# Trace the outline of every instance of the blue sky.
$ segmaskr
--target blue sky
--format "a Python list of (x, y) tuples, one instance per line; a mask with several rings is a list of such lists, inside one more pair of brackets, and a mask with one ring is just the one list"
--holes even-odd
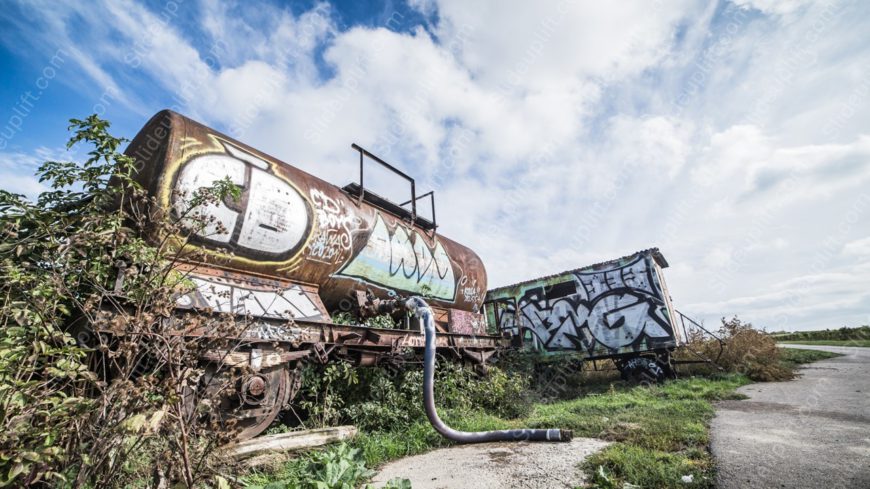
[(93, 2), (12, 1), (0, 13), (0, 180), (5, 188), (34, 196), (42, 187), (32, 177), (34, 166), (46, 158), (63, 158), (67, 119), (97, 112), (112, 121), (117, 134), (132, 137), (152, 114), (168, 106), (340, 186), (355, 177), (351, 141), (369, 147), (436, 190), (441, 232), (475, 249), (486, 262), (492, 286), (501, 285), (659, 246), (672, 265), (665, 273), (677, 307), (710, 323), (732, 313), (772, 330), (835, 327), (870, 323), (870, 31), (870, 3), (857, 1), (778, 0), (590, 2), (563, 0), (519, 3), (416, 0), (389, 2), (250, 2), (101, 0)]

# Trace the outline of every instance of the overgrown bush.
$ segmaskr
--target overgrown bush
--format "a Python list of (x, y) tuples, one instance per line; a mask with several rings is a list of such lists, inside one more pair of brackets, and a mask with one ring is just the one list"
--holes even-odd
[[(306, 427), (321, 427), (350, 422), (365, 431), (382, 431), (400, 429), (425, 419), (422, 396), (423, 370), (417, 365), (400, 368), (368, 367), (353, 368), (347, 363), (334, 363), (324, 366), (308, 365), (304, 371), (303, 386), (299, 403), (304, 413)], [(483, 378), (472, 369), (449, 361), (440, 361), (437, 366), (435, 385), (436, 402), (439, 408), (458, 412), (485, 411), (508, 419), (526, 415), (532, 407), (527, 393), (530, 384), (528, 376), (508, 373), (493, 366)]]
[(306, 425), (310, 428), (318, 428), (340, 424), (343, 420), (345, 412), (346, 394), (355, 385), (359, 384), (359, 372), (348, 363), (342, 362), (335, 362), (326, 365), (306, 364), (302, 371), (303, 379), (301, 397), (298, 403), (306, 415)]
[(348, 420), (364, 431), (385, 431), (408, 426), (414, 422), (425, 419), (422, 401), (422, 370), (393, 371), (374, 368), (367, 368), (360, 371), (361, 382), (352, 392), (348, 392), (349, 403), (344, 413)]
[[(109, 123), (94, 116), (71, 122), (72, 137), (67, 147), (83, 143), (91, 147), (86, 163), (48, 162), (39, 167), (38, 176), (51, 187), (34, 202), (0, 189), (0, 298), (0, 485), (28, 485), (118, 487), (153, 479), (156, 483), (179, 482), (191, 488), (209, 475), (208, 455), (227, 433), (201, 428), (187, 401), (203, 372), (197, 360), (202, 348), (231, 346), (187, 337), (180, 328), (204, 328), (220, 336), (235, 336), (245, 326), (225, 317), (190, 317), (182, 324), (171, 320), (176, 294), (188, 291), (190, 284), (174, 265), (181, 258), (197, 258), (188, 248), (184, 236), (206, 223), (197, 209), (221, 199), (238, 196), (238, 188), (225, 181), (186, 197), (190, 209), (178, 215), (165, 215), (135, 180), (136, 160), (118, 152), (123, 140), (109, 135)], [(124, 280), (119, 280), (118, 271), (123, 264)]]
[[(724, 350), (716, 363), (728, 372), (734, 372), (743, 374), (755, 381), (775, 381), (788, 380), (794, 377), (793, 371), (783, 364), (780, 351), (774, 338), (762, 331), (755, 329), (752, 324), (741, 321), (737, 316), (729, 320), (722, 318), (722, 324), (718, 332), (724, 343)], [(714, 359), (718, 356), (719, 345), (717, 341), (701, 335), (696, 335), (689, 339), (689, 348), (709, 358)]]
[(530, 412), (532, 405), (528, 392), (531, 382), (530, 377), (516, 372), (509, 372), (497, 367), (490, 367), (484, 377), (479, 376), (472, 370), (456, 364), (444, 362), (440, 364), (436, 376), (436, 399), (445, 407), (463, 411), (469, 411), (479, 409), (506, 419), (511, 419), (526, 415)]

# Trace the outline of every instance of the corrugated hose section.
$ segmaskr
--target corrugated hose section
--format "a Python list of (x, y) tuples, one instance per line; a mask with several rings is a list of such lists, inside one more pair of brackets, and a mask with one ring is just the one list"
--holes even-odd
[(461, 443), (475, 443), (505, 441), (545, 441), (549, 442), (570, 441), (572, 437), (572, 431), (561, 429), (521, 429), (478, 432), (465, 432), (456, 430), (446, 425), (439, 417), (435, 406), (434, 395), (435, 347), (436, 331), (433, 312), (426, 302), (421, 297), (412, 297), (405, 302), (405, 307), (410, 311), (422, 322), (425, 333), (424, 376), (423, 390), (425, 410), (428, 418), (435, 430), (448, 439)]

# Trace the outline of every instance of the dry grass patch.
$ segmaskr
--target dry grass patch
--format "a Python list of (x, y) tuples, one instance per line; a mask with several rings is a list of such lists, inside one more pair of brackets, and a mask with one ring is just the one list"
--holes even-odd
[[(724, 341), (724, 350), (716, 363), (727, 372), (742, 374), (754, 381), (782, 381), (794, 378), (793, 368), (783, 362), (783, 355), (774, 338), (770, 335), (753, 327), (751, 323), (741, 321), (738, 317), (727, 320), (723, 319), (718, 334)], [(696, 335), (689, 338), (688, 348), (712, 359), (717, 358), (720, 346), (718, 341)], [(685, 369), (693, 373), (708, 374), (715, 370), (711, 367), (704, 364)], [(677, 358), (698, 359), (684, 350)]]

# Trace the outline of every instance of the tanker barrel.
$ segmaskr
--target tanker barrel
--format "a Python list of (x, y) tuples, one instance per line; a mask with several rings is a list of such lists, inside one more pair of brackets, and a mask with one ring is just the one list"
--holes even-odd
[[(135, 158), (140, 169), (137, 178), (163, 209), (180, 214), (186, 203), (184, 196), (225, 177), (242, 189), (240, 200), (232, 205), (221, 202), (206, 207), (205, 215), (221, 225), (192, 234), (189, 241), (203, 252), (203, 263), (219, 271), (259, 277), (270, 284), (290, 283), (316, 295), (328, 311), (347, 310), (356, 299), (356, 291), (369, 289), (378, 299), (389, 300), (398, 295), (422, 295), (439, 308), (477, 313), (486, 294), (487, 278), (483, 263), (474, 251), (435, 232), (434, 192), (416, 195), (416, 182), (410, 176), (355, 143), (352, 147), (360, 154), (360, 182), (341, 188), (176, 113), (167, 110), (156, 114), (132, 141), (126, 153)], [(365, 189), (364, 159), (374, 160), (410, 183), (412, 199), (400, 205)], [(417, 215), (419, 199), (429, 196), (432, 207), (432, 221)], [(411, 204), (410, 211), (402, 206)]]

